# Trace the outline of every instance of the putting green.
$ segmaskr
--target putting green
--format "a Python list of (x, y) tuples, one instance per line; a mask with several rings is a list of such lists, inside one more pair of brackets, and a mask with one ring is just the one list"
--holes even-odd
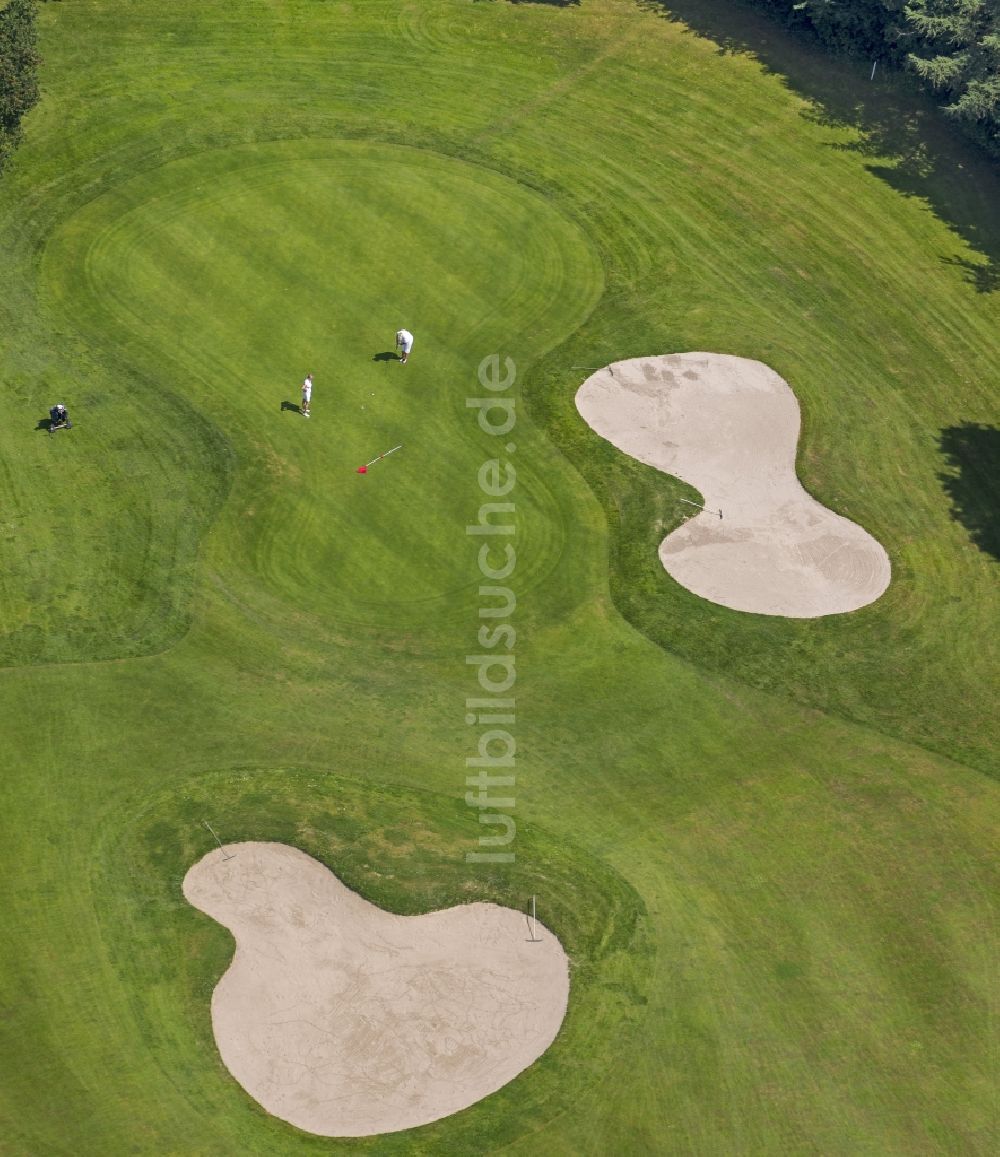
[[(208, 554), (220, 570), (239, 575), (240, 596), (262, 606), (268, 597), (298, 601), (340, 624), (384, 623), (407, 629), (444, 617), (466, 618), (478, 595), (469, 573), (464, 527), (477, 517), (468, 489), (484, 459), (503, 449), (479, 427), (465, 399), (484, 394), (475, 374), (482, 357), (516, 348), (520, 358), (533, 358), (559, 342), (583, 320), (603, 290), (602, 267), (581, 229), (531, 190), (497, 174), (420, 150), (364, 144), (307, 141), (215, 151), (156, 168), (86, 205), (54, 234), (46, 248), (43, 276), (54, 306), (85, 322), (86, 339), (102, 344), (112, 333), (145, 382), (130, 404), (158, 416), (155, 394), (176, 394), (226, 434), (242, 468), (222, 532)], [(551, 569), (562, 548), (560, 521), (543, 472), (531, 465), (532, 433), (522, 426), (511, 432), (512, 461), (523, 459), (515, 520), (524, 560), (518, 581), (525, 590)], [(309, 424), (281, 403), (298, 404), (300, 379), (311, 370), (316, 381)], [(392, 353), (394, 331), (404, 323), (417, 333), (414, 354), (404, 368)], [(356, 465), (401, 442), (404, 450), (362, 479)]]

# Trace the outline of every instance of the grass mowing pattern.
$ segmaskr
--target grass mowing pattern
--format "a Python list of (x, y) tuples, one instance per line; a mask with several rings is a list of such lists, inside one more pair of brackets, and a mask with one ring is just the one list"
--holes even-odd
[[(558, 919), (595, 970), (569, 1038), (507, 1091), (415, 1137), (429, 1151), (594, 1152), (995, 1152), (996, 783), (954, 760), (993, 767), (995, 562), (989, 552), (990, 432), (995, 430), (998, 301), (967, 275), (997, 249), (988, 212), (995, 180), (964, 153), (961, 183), (922, 175), (926, 203), (850, 124), (827, 123), (774, 76), (626, 0), (553, 5), (293, 1), (140, 6), (97, 0), (42, 10), (45, 97), (0, 191), (0, 255), (9, 280), (0, 307), (0, 417), (9, 435), (3, 473), (2, 867), (6, 888), (0, 1128), (11, 1153), (353, 1151), (305, 1137), (265, 1117), (217, 1066), (206, 1032), (208, 997), (229, 950), (224, 935), (178, 905), (183, 861), (204, 849), (207, 802), (225, 839), (288, 838), (318, 853), (372, 898), (415, 909), (462, 894), (461, 855), (480, 830), (460, 798), (471, 737), (462, 720), (478, 621), (475, 560), (463, 531), (481, 500), (474, 471), (492, 447), (463, 408), (479, 361), (498, 342), (518, 362), (527, 407), (518, 424), (519, 877), (475, 880), (477, 889), (539, 890), (540, 911), (560, 911), (548, 870), (585, 909)], [(571, 395), (591, 363), (698, 347), (763, 358), (794, 386), (804, 410), (800, 474), (819, 500), (862, 523), (891, 550), (895, 584), (872, 609), (814, 624), (765, 623), (698, 602), (658, 571), (654, 546), (676, 515), (681, 486), (614, 455), (574, 415)], [(583, 923), (595, 895), (615, 911), (646, 910), (638, 953), (599, 955)], [(403, 424), (421, 435), (363, 480), (353, 472)], [(417, 333), (410, 366), (370, 361), (402, 323)], [(67, 401), (78, 426), (66, 440), (33, 429), (53, 400)], [(278, 409), (309, 368), (318, 377), (311, 420)], [(851, 90), (836, 64), (800, 53), (795, 67)], [(427, 307), (447, 324), (399, 315)], [(953, 432), (982, 430), (971, 450)]]

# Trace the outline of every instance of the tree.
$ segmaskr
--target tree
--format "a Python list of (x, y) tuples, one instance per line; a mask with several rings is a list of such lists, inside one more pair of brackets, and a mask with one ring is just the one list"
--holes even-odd
[(35, 0), (11, 0), (5, 8), (0, 9), (0, 171), (21, 138), (21, 120), (38, 100), (37, 70), (39, 59), (36, 49)]
[(951, 102), (944, 107), (949, 114), (978, 126), (982, 134), (993, 143), (1000, 142), (1000, 0), (909, 0), (905, 9), (905, 16), (918, 41), (916, 50), (907, 57), (914, 70), (935, 89), (945, 93)]

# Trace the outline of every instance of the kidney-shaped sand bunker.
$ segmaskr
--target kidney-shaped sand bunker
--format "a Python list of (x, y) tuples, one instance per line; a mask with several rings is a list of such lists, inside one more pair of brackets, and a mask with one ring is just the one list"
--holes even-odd
[(576, 406), (589, 425), (617, 448), (647, 464), (687, 481), (702, 492), (706, 505), (723, 514), (703, 512), (667, 536), (658, 551), (665, 570), (680, 583), (705, 599), (741, 611), (797, 618), (809, 618), (855, 610), (878, 599), (890, 583), (890, 563), (884, 548), (863, 528), (816, 502), (798, 482), (795, 465), (800, 419), (798, 403), (789, 385), (764, 363), (728, 355), (689, 353), (618, 361), (590, 376), (577, 391)]
[(328, 1136), (364, 1136), (411, 1128), (457, 1112), (502, 1087), (539, 1057), (555, 1038), (566, 1012), (569, 987), (568, 959), (557, 939), (539, 924), (534, 942), (524, 913), (482, 902), (416, 916), (398, 916), (380, 909), (347, 888), (328, 869), (303, 852), (282, 844), (247, 842), (211, 852), (189, 870), (182, 886), (189, 902), (229, 929), (237, 941), (233, 961), (214, 991), (211, 1010), (214, 1033), (224, 1063), (243, 1088), (269, 1112), (308, 1132)]

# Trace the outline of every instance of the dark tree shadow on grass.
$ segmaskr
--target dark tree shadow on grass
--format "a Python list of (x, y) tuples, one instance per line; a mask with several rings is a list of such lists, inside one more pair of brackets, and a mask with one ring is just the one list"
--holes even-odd
[(952, 503), (952, 516), (968, 530), (971, 539), (976, 547), (1000, 560), (1000, 428), (974, 423), (964, 423), (960, 426), (943, 429), (938, 443), (948, 468), (937, 476)]
[(944, 264), (963, 270), (965, 279), (968, 283), (973, 285), (981, 293), (991, 293), (1000, 288), (1000, 262), (990, 261), (983, 263), (972, 262), (965, 258), (956, 256), (948, 258), (941, 258)]
[(744, 7), (736, 0), (636, 0), (643, 7), (684, 22), (693, 34), (716, 43), (719, 54), (753, 55), (768, 71), (781, 77), (786, 86), (811, 104), (803, 116), (830, 127), (855, 127), (861, 135), (860, 141), (831, 146), (869, 157), (868, 170), (903, 195), (918, 198), (985, 260), (980, 264), (958, 256), (944, 260), (963, 271), (967, 282), (983, 294), (1000, 290), (1000, 163), (962, 136), (957, 125), (949, 120), (930, 95), (920, 92), (912, 75), (880, 61), (875, 80), (870, 79), (872, 60), (831, 55), (808, 32), (791, 32), (760, 12)]

